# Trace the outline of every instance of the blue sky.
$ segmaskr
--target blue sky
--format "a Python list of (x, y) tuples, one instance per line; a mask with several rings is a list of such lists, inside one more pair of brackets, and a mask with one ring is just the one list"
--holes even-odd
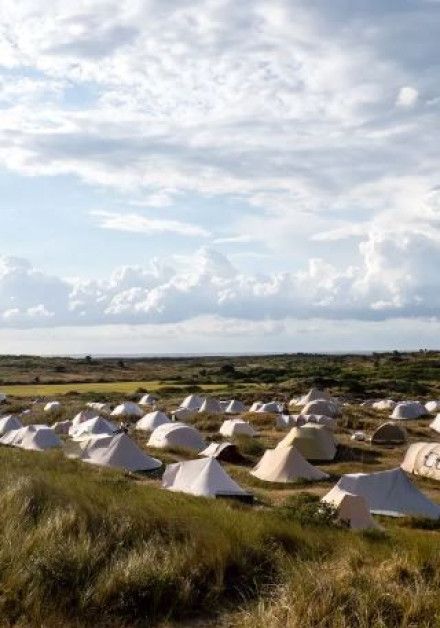
[(0, 206), (2, 245), (0, 253), (0, 351), (33, 353), (223, 351), (306, 351), (437, 347), (440, 336), (440, 81), (440, 3), (433, 0), (378, 1), (214, 0), (80, 0), (74, 3), (39, 0), (3, 0), (0, 15)]

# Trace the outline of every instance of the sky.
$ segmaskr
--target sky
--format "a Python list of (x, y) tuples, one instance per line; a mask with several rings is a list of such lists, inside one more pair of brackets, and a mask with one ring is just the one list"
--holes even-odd
[(0, 353), (184, 353), (336, 351), (440, 348), (440, 1), (434, 0), (78, 0), (1, 0), (0, 17)]

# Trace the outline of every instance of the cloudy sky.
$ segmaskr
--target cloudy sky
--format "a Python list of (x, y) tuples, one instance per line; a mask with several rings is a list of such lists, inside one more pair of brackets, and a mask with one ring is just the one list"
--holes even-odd
[(354, 350), (439, 347), (440, 339), (440, 2), (431, 0), (149, 0), (1, 0), (0, 11), (0, 352), (100, 353)]

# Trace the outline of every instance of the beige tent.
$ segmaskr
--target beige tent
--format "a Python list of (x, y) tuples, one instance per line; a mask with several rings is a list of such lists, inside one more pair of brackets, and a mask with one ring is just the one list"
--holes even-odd
[(205, 412), (212, 414), (223, 414), (224, 411), (220, 403), (217, 399), (208, 396), (204, 400), (199, 410), (200, 413)]
[(89, 407), (81, 411), (77, 414), (75, 416), (72, 420), (72, 426), (76, 427), (83, 423), (87, 421), (95, 418), (99, 416), (99, 413), (95, 410)]
[(312, 401), (321, 400), (330, 400), (330, 396), (327, 391), (312, 387), (308, 393), (300, 398), (298, 402), (299, 405), (305, 405)]
[(277, 448), (295, 446), (307, 460), (333, 460), (336, 453), (336, 445), (333, 434), (330, 430), (323, 426), (311, 423), (300, 427), (293, 427), (277, 446)]
[(429, 413), (433, 413), (440, 412), (440, 400), (433, 400), (426, 403), (425, 404), (425, 408)]
[(257, 433), (250, 423), (245, 421), (241, 419), (229, 419), (224, 421), (219, 430), (219, 432), (222, 436), (229, 437), (243, 435), (253, 437), (257, 435)]
[(440, 413), (439, 413), (429, 425), (430, 428), (439, 433), (440, 433)]
[(206, 448), (206, 444), (201, 434), (195, 427), (176, 422), (171, 422), (159, 426), (152, 432), (147, 446), (164, 449), (176, 447), (200, 451)]
[(330, 417), (336, 417), (339, 413), (339, 407), (334, 401), (328, 400), (314, 400), (304, 405), (302, 410), (302, 414), (307, 415), (324, 415)]
[(355, 529), (366, 529), (375, 527), (379, 527), (370, 514), (369, 507), (364, 497), (343, 490), (336, 486), (323, 497), (322, 501), (331, 505), (337, 510), (338, 519), (349, 524), (350, 528)]
[(390, 399), (383, 399), (373, 403), (371, 406), (374, 409), (382, 411), (385, 410), (394, 410), (395, 406), (397, 405), (396, 402)]
[(88, 463), (103, 466), (124, 469), (130, 471), (148, 471), (156, 469), (162, 465), (161, 461), (151, 457), (145, 452), (139, 448), (137, 444), (124, 433), (111, 436), (106, 436), (89, 440), (81, 455), (81, 460)]
[(151, 432), (155, 429), (161, 425), (166, 424), (171, 422), (167, 415), (163, 412), (159, 411), (154, 411), (147, 414), (136, 422), (135, 427), (136, 430)]
[(406, 430), (402, 427), (393, 422), (389, 421), (380, 425), (373, 434), (371, 440), (372, 444), (380, 444), (389, 445), (402, 444), (406, 442), (407, 438)]
[(436, 480), (440, 480), (440, 443), (419, 442), (411, 445), (408, 449), (401, 467), (405, 471), (412, 474), (430, 478)]
[(417, 401), (405, 401), (397, 404), (394, 409), (391, 415), (391, 418), (401, 420), (406, 420), (417, 419), (428, 414), (428, 413), (424, 405)]
[(120, 417), (124, 418), (127, 417), (136, 417), (140, 418), (143, 416), (143, 412), (135, 402), (126, 401), (116, 406), (110, 414), (113, 417)]
[(266, 450), (263, 456), (251, 472), (251, 474), (261, 480), (272, 482), (288, 483), (299, 479), (308, 480), (321, 480), (329, 477), (327, 474), (316, 468), (311, 465), (296, 448), (292, 447), (280, 447), (273, 449)]

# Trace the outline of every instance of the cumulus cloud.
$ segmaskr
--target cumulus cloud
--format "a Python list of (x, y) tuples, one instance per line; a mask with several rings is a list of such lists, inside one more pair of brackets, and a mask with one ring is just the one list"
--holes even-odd
[(438, 316), (440, 305), (440, 285), (438, 271), (440, 264), (440, 239), (420, 234), (373, 233), (359, 245), (359, 264), (342, 269), (322, 259), (312, 258), (303, 270), (261, 275), (244, 274), (221, 253), (206, 247), (200, 249), (182, 263), (166, 265), (154, 259), (150, 268), (126, 267), (117, 270), (106, 280), (79, 281), (50, 277), (34, 269), (25, 260), (2, 257), (0, 264), (0, 320), (3, 326), (15, 327), (114, 324), (148, 324), (159, 325), (184, 322), (202, 316), (212, 316), (224, 319), (273, 323), (294, 316), (298, 318), (325, 318), (383, 320), (392, 316)]
[(410, 86), (405, 86), (400, 89), (398, 95), (396, 102), (397, 106), (405, 108), (409, 108), (413, 107), (416, 103), (419, 95), (417, 89)]

